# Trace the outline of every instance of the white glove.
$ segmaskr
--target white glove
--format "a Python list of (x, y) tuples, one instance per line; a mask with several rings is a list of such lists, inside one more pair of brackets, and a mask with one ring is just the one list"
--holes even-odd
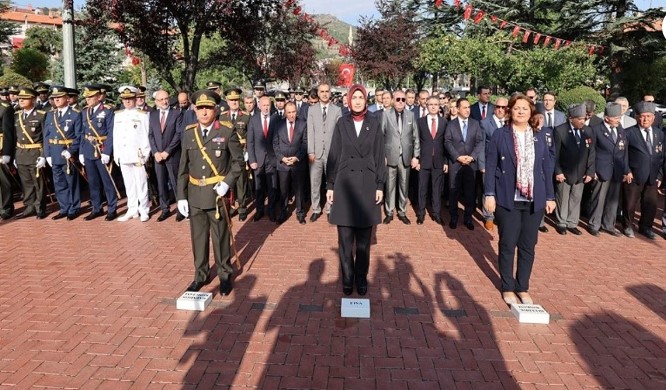
[(187, 218), (189, 214), (189, 205), (187, 200), (178, 200), (177, 204), (177, 208), (181, 215), (182, 215)]
[(1, 158), (0, 163), (5, 164), (5, 165), (9, 163), (11, 159), (10, 156), (4, 155)]
[(110, 156), (106, 154), (101, 154), (101, 162), (105, 165), (109, 164), (110, 160)]
[(46, 157), (46, 160), (49, 166), (52, 167), (53, 163), (52, 165), (52, 157)]
[(44, 167), (46, 164), (46, 159), (43, 157), (39, 157), (36, 162), (36, 168), (40, 169)]
[(64, 157), (65, 160), (69, 160), (71, 157), (71, 153), (69, 151), (65, 150), (62, 150), (64, 151), (60, 154)]
[(213, 188), (219, 196), (224, 196), (227, 192), (229, 190), (229, 186), (224, 182), (220, 182), (213, 187)]
[(247, 162), (249, 161), (249, 156), (248, 152), (244, 152), (244, 161)]
[(85, 160), (84, 155), (80, 154), (79, 156), (79, 160), (81, 164), (81, 165), (85, 166)]

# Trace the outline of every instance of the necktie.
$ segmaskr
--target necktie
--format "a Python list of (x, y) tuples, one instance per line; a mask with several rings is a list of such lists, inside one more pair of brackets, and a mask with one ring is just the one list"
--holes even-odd
[(617, 131), (615, 127), (611, 128), (611, 136), (614, 143), (618, 142), (617, 141)]
[(165, 128), (166, 113), (165, 111), (161, 111), (160, 126), (162, 132), (164, 132)]
[(265, 138), (267, 138), (268, 132), (268, 119), (267, 115), (264, 115), (263, 128), (264, 139)]
[(281, 118), (283, 117), (283, 115), (282, 110), (279, 110), (278, 113)]
[(325, 123), (326, 119), (326, 106), (323, 106), (322, 109), (323, 110), (322, 113), (323, 120)]
[(436, 122), (435, 117), (432, 117), (431, 126), (431, 135), (433, 139), (435, 138), (437, 130), (436, 126)]
[(400, 134), (402, 133), (403, 125), (402, 117), (402, 113), (398, 113), (397, 121), (398, 123), (398, 130)]
[(651, 133), (650, 129), (646, 129), (646, 141), (649, 153), (651, 156), (653, 153), (653, 147)]
[(552, 127), (552, 113), (548, 113), (547, 116), (548, 116), (547, 123), (547, 127), (553, 128)]
[(205, 141), (205, 137), (206, 138), (208, 133), (208, 129), (206, 128), (204, 128), (203, 131), (203, 137)]
[(289, 139), (290, 144), (293, 140), (294, 134), (294, 127), (293, 122), (290, 122)]
[(463, 141), (466, 141), (467, 135), (467, 122), (465, 119), (463, 122), (463, 127), (462, 131)]
[(58, 110), (58, 120), (59, 122), (61, 118), (62, 120), (62, 111)]
[(484, 119), (486, 118), (486, 107), (485, 104), (482, 108), (482, 115), (481, 113), (482, 119)]
[(580, 142), (581, 140), (580, 135), (580, 131), (578, 129), (574, 129), (574, 133), (576, 140), (577, 145), (580, 146)]
[(23, 119), (26, 120), (28, 116), (28, 114), (26, 113), (23, 114)]
[(425, 117), (426, 115), (426, 109), (422, 107), (421, 110), (421, 117)]

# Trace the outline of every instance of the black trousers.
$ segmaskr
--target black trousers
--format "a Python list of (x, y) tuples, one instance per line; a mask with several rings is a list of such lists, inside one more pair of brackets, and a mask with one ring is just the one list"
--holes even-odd
[[(498, 205), (495, 212), (495, 221), (498, 226), (499, 234), (498, 248), (499, 252), (498, 260), (501, 279), (501, 292), (526, 292), (529, 288), (529, 283), (535, 256), (535, 247), (537, 243), (539, 226), (544, 214), (545, 209), (535, 210), (532, 202), (515, 202), (512, 211)], [(516, 273), (514, 278), (513, 269), (516, 247), (518, 251)]]
[(444, 174), (442, 169), (436, 169), (438, 168), (426, 169), (421, 168), (418, 172), (418, 200), (419, 216), (425, 216), (426, 206), (427, 206), (428, 192), (430, 189), (431, 199), (432, 214), (441, 217), (441, 206), (442, 186)]
[(623, 208), (622, 206), (623, 213), (622, 222), (623, 228), (631, 228), (637, 206), (640, 200), (640, 208), (641, 216), (638, 225), (639, 229), (647, 230), (651, 229), (657, 212), (657, 201), (658, 195), (656, 183), (652, 185), (646, 184), (640, 185), (635, 182), (630, 183), (632, 184), (622, 183), (623, 198), (622, 200)]
[(286, 171), (278, 171), (280, 198), (278, 205), (280, 212), (286, 213), (290, 194), (293, 191), (295, 198), (295, 205), (296, 215), (300, 216), (305, 214), (303, 197), (304, 193), (304, 183), (306, 179), (306, 171), (293, 169)]
[(451, 215), (451, 219), (457, 221), (458, 217), (458, 200), (462, 191), (462, 202), (464, 206), (464, 212), (463, 216), (465, 221), (472, 219), (472, 215), (475, 208), (475, 197), (476, 173), (472, 167), (468, 165), (461, 165), (457, 170), (454, 177), (450, 177), (450, 189), (449, 210)]
[(267, 169), (265, 165), (258, 168), (254, 171), (255, 176), (256, 206), (257, 212), (264, 212), (264, 203), (267, 197), (268, 199), (268, 210), (269, 214), (273, 214), (275, 205), (277, 201), (277, 176), (275, 168), (272, 167)]
[[(342, 282), (344, 287), (352, 287), (354, 280), (362, 282), (366, 281), (369, 267), (370, 251), (372, 232), (372, 226), (368, 227), (359, 227), (337, 226), (338, 234), (339, 254), (342, 276)], [(354, 244), (356, 248), (355, 257), (353, 252)]]
[(173, 194), (175, 198), (176, 181), (177, 179), (178, 163), (174, 164), (170, 162), (154, 162), (155, 176), (156, 176), (159, 198), (160, 207), (162, 211), (169, 211), (170, 199)]
[(223, 215), (219, 220), (215, 218), (216, 209), (201, 209), (194, 207), (190, 207), (190, 221), (191, 237), (194, 260), (195, 272), (194, 281), (203, 282), (208, 279), (210, 270), (209, 263), (209, 252), (211, 241), (212, 243), (214, 256), (217, 269), (217, 274), (220, 280), (227, 280), (231, 277), (233, 270), (231, 263), (231, 255), (230, 230)]
[(0, 213), (5, 214), (13, 214), (14, 208), (12, 193), (12, 178), (10, 175), (9, 169), (10, 169), (8, 165), (0, 166)]

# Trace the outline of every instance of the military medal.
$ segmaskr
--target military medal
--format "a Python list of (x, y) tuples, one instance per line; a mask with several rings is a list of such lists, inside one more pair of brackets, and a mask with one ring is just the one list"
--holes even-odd
[(221, 157), (221, 150), (216, 150), (215, 152), (215, 156), (218, 158)]

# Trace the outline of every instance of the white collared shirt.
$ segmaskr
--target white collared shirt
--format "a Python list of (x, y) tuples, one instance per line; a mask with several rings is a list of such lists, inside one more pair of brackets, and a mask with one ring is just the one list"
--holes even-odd
[(647, 143), (647, 139), (648, 129), (651, 136), (651, 140), (654, 145), (654, 132), (653, 132), (651, 127), (647, 128), (640, 128), (639, 126), (640, 132), (645, 142)]
[(493, 120), (494, 120), (497, 127), (498, 128), (500, 128), (504, 126), (503, 121), (494, 114), (493, 115)]

